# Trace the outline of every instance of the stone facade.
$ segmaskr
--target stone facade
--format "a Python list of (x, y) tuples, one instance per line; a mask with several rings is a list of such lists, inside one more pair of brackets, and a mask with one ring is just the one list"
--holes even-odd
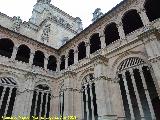
[[(15, 17), (11, 18), (4, 14), (0, 13), (0, 97), (0, 116), (29, 116), (44, 117), (55, 116), (59, 117), (76, 116), (78, 120), (154, 120), (159, 120), (160, 102), (160, 27), (159, 0), (125, 0), (123, 1), (84, 30), (82, 30), (82, 24), (80, 18), (74, 18), (50, 4), (50, 0), (38, 0), (34, 7), (32, 16), (29, 22), (22, 22), (19, 17)], [(61, 42), (66, 37), (70, 39), (63, 46)]]

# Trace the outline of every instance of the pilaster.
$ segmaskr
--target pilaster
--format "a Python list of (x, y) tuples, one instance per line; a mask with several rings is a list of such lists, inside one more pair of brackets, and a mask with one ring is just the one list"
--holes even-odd
[(110, 85), (111, 87), (111, 78), (108, 77), (111, 75), (109, 75), (107, 68), (108, 70), (107, 62), (108, 64), (108, 59), (100, 55), (92, 59), (94, 63), (94, 67), (95, 83), (96, 100), (97, 105), (98, 115), (98, 120), (102, 120), (115, 119), (116, 116), (113, 110), (113, 106), (111, 100), (111, 96), (110, 94), (111, 90)]
[(152, 66), (154, 74), (153, 76), (155, 76), (155, 78), (158, 82), (158, 84), (160, 89), (160, 73), (159, 75), (160, 71), (160, 40), (159, 42), (160, 37), (159, 39), (160, 34), (157, 29), (151, 29), (147, 31), (138, 37), (140, 38), (138, 39), (142, 39), (144, 43), (145, 51), (146, 49), (146, 54), (148, 55), (148, 59), (150, 62)]

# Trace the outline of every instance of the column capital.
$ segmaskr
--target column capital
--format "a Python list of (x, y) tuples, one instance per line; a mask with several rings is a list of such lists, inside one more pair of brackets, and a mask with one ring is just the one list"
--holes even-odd
[(121, 20), (119, 23), (118, 21), (117, 25), (116, 23), (117, 27), (123, 26), (123, 24)]
[(85, 46), (88, 47), (86, 46), (90, 46), (90, 42), (88, 41), (89, 42), (85, 42)]

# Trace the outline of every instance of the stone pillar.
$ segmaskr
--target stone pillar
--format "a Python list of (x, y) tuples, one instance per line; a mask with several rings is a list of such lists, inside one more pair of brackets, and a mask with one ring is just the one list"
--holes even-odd
[(148, 24), (150, 23), (147, 15), (146, 12), (145, 8), (141, 8), (143, 9), (139, 9), (138, 12), (138, 13), (140, 16), (144, 26), (150, 25)]
[(106, 46), (105, 37), (104, 33), (101, 33), (100, 37), (101, 45), (101, 49), (104, 49)]
[(15, 46), (13, 48), (12, 57), (11, 55), (11, 60), (15, 60), (17, 52), (18, 52), (18, 48), (19, 47)]
[[(10, 98), (11, 98), (12, 89), (14, 89), (10, 87), (9, 94), (7, 100), (7, 102), (4, 115), (6, 115), (8, 110), (9, 104), (11, 100)], [(1, 99), (2, 99), (2, 98), (1, 97)]]
[[(78, 96), (79, 99), (81, 97), (76, 95), (82, 95), (78, 93), (80, 92), (79, 91), (76, 87), (76, 83), (75, 78), (76, 80), (76, 74), (74, 72), (68, 71), (64, 73), (64, 88), (63, 86), (64, 94), (64, 114), (62, 115), (67, 116), (74, 116), (81, 117), (77, 115), (82, 114), (81, 112), (83, 111), (75, 111), (79, 109), (76, 108), (81, 108), (81, 104), (79, 104), (80, 100), (76, 101)], [(77, 105), (76, 103), (77, 101)]]
[(60, 71), (60, 67), (61, 61), (60, 59), (62, 58), (58, 57), (57, 58), (57, 66), (56, 70), (57, 72)]
[(109, 60), (104, 57), (100, 55), (96, 57), (92, 59), (95, 64), (94, 68), (95, 82), (96, 101), (97, 105), (98, 116), (98, 120), (102, 120), (115, 119), (115, 115), (113, 111), (113, 107), (112, 105), (110, 92), (111, 90), (110, 86), (112, 84), (110, 83), (111, 79), (107, 77), (109, 77), (109, 72), (108, 74), (109, 70), (108, 72), (109, 69), (106, 62)]
[(141, 79), (142, 81), (145, 92), (145, 93), (149, 107), (152, 119), (155, 120), (156, 119), (155, 116), (154, 111), (151, 100), (148, 89), (147, 90), (147, 85), (145, 79), (142, 68), (144, 66), (139, 66), (137, 69), (139, 70)]
[(67, 69), (68, 65), (68, 56), (69, 58), (68, 54), (68, 52), (65, 57), (65, 69)]
[(78, 50), (77, 45), (74, 50), (74, 64), (78, 63)]
[(140, 112), (141, 120), (145, 120), (144, 116), (144, 112), (142, 106), (139, 93), (138, 94), (138, 90), (134, 76), (133, 70), (131, 69), (129, 69), (130, 74), (132, 83), (133, 85), (134, 90), (137, 101), (139, 110)]
[(29, 63), (31, 66), (33, 64), (33, 60), (34, 58), (35, 52), (31, 52), (30, 54)]
[(131, 119), (135, 120), (133, 119), (135, 119), (133, 109), (131, 100), (129, 92), (129, 88), (128, 87), (125, 73), (122, 73), (122, 77), (124, 84), (125, 89), (127, 98), (130, 111), (131, 117)]
[[(138, 38), (143, 40), (146, 52), (147, 56), (148, 54), (148, 59), (150, 62), (152, 66), (154, 75), (152, 74), (153, 79), (157, 80), (158, 81), (158, 85), (157, 87), (157, 84), (155, 84), (157, 88), (158, 86), (159, 86), (160, 89), (160, 73), (159, 75), (160, 71), (160, 40), (159, 42), (160, 38), (158, 36), (160, 33), (159, 34), (158, 30), (154, 29), (151, 29), (139, 36), (140, 37)], [(159, 91), (159, 95), (160, 97), (160, 93)]]
[(121, 39), (125, 39), (125, 33), (123, 28), (123, 24), (122, 21), (120, 21), (117, 26), (120, 38)]
[(21, 87), (17, 93), (15, 103), (14, 115), (16, 116), (20, 115), (23, 116), (28, 117), (28, 115), (30, 115), (31, 108), (33, 95), (34, 85), (33, 81), (34, 77), (26, 75), (29, 77), (25, 80), (27, 81), (23, 83), (25, 84), (21, 86)]
[(48, 61), (49, 59), (47, 54), (44, 59), (44, 69), (47, 70)]
[(88, 42), (85, 43), (86, 47), (86, 57), (89, 58), (90, 56), (90, 43)]

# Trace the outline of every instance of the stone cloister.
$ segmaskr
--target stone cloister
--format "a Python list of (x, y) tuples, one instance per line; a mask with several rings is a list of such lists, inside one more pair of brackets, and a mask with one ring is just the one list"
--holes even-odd
[(33, 10), (32, 16), (28, 22), (22, 20), (18, 17), (10, 17), (0, 12), (0, 116), (27, 116), (31, 119), (34, 117), (60, 117), (64, 119), (69, 116), (75, 116), (79, 120), (160, 120), (160, 31), (160, 0), (124, 0), (106, 14), (99, 18), (94, 18), (94, 22), (82, 31), (81, 21), (79, 17), (74, 18), (53, 5), (50, 0), (38, 0)]

